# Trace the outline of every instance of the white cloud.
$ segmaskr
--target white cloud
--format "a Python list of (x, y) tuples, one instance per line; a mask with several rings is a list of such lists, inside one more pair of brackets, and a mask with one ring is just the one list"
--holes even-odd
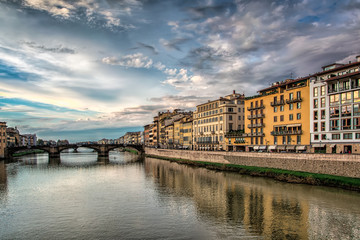
[(153, 63), (152, 59), (150, 59), (146, 56), (144, 56), (140, 53), (137, 53), (133, 54), (124, 56), (119, 59), (118, 59), (114, 57), (106, 57), (102, 59), (102, 62), (106, 64), (113, 65), (117, 65), (129, 68), (148, 68), (152, 67)]

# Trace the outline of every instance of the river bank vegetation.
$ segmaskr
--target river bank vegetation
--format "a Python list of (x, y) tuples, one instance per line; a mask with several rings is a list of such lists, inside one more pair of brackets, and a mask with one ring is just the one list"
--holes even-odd
[(186, 164), (195, 166), (200, 167), (204, 167), (208, 169), (224, 171), (230, 171), (253, 176), (257, 176), (273, 178), (277, 180), (292, 183), (315, 185), (322, 186), (326, 186), (337, 187), (349, 190), (358, 191), (360, 192), (360, 178), (353, 178), (331, 175), (314, 173), (295, 171), (285, 170), (273, 168), (269, 168), (250, 166), (209, 162), (199, 161), (194, 161), (183, 159), (167, 157), (152, 155), (147, 154), (146, 157), (156, 158), (158, 159), (167, 160), (181, 164)]

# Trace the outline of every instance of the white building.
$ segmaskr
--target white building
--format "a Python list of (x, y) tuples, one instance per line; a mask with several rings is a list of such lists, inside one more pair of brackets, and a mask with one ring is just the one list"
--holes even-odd
[(336, 63), (322, 67), (323, 71), (313, 75), (310, 84), (311, 109), (310, 114), (310, 127), (312, 151), (318, 152), (321, 151), (329, 153), (360, 153), (360, 62), (360, 56), (357, 56), (355, 62), (350, 62), (347, 64), (342, 64)]

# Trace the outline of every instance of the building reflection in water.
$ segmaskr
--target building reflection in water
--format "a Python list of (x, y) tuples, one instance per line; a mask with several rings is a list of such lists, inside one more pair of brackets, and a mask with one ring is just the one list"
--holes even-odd
[(159, 193), (163, 195), (176, 195), (191, 198), (195, 205), (200, 217), (208, 217), (234, 227), (240, 226), (249, 233), (271, 239), (346, 239), (350, 236), (360, 236), (360, 211), (357, 206), (360, 199), (359, 194), (337, 189), (283, 183), (270, 179), (246, 176), (234, 173), (220, 172), (154, 159), (146, 158), (145, 163), (145, 169), (148, 175), (152, 177), (157, 181)]
[(6, 166), (4, 161), (0, 161), (0, 203), (6, 200), (7, 194), (7, 177)]

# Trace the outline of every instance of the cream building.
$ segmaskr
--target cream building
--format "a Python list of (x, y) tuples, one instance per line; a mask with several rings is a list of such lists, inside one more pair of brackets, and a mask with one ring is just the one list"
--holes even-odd
[(234, 146), (230, 143), (225, 141), (225, 135), (234, 131), (244, 131), (244, 95), (236, 93), (234, 89), (232, 94), (220, 98), (216, 100), (210, 101), (196, 106), (196, 110), (193, 116), (193, 142), (194, 150), (223, 150), (232, 151)]

